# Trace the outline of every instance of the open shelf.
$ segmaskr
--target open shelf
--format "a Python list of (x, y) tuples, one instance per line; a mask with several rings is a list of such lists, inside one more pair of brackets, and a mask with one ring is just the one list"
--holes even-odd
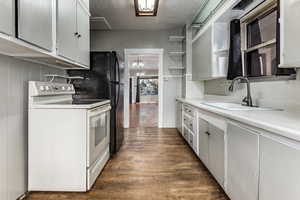
[(221, 54), (225, 54), (229, 52), (229, 49), (217, 49), (219, 50), (215, 50), (214, 53), (215, 54), (219, 54), (217, 55)]
[(169, 55), (172, 56), (181, 56), (185, 55), (185, 52), (181, 51), (173, 51), (169, 52)]
[(182, 67), (178, 67), (174, 66), (175, 67), (170, 67), (167, 69), (172, 70), (184, 70), (186, 68)]
[(183, 36), (169, 36), (169, 41), (172, 42), (181, 42), (186, 38)]

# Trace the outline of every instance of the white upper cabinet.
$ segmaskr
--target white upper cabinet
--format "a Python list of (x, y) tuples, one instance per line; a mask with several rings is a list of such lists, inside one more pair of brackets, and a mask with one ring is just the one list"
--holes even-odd
[(300, 39), (299, 35), (300, 29), (300, 20), (299, 22), (300, 16), (300, 0), (281, 0), (280, 3), (281, 15), (280, 19), (281, 41), (281, 60), (280, 67), (300, 67), (300, 58), (299, 53)]
[(227, 163), (227, 186), (226, 188), (228, 196), (233, 200), (258, 200), (259, 164), (259, 135), (252, 131), (247, 128), (231, 123), (228, 124), (227, 139), (227, 156), (228, 154)]
[(52, 20), (53, 9), (53, 5), (52, 0), (18, 0), (18, 38), (19, 38), (27, 42), (35, 45), (45, 49), (51, 51), (53, 47), (53, 39), (52, 26), (53, 18)]
[(77, 4), (77, 22), (78, 42), (78, 50), (81, 52), (78, 52), (78, 62), (79, 62), (84, 65), (89, 66), (90, 64), (90, 23), (89, 16), (85, 10), (81, 5), (82, 4)]
[(15, 57), (25, 58), (29, 61), (36, 62), (57, 68), (70, 69), (89, 69), (90, 58), (89, 54), (90, 50), (90, 32), (89, 19), (90, 15), (89, 8), (89, 0), (0, 0), (0, 33), (0, 54)]
[(59, 55), (75, 61), (76, 59), (77, 61), (77, 46), (78, 36), (76, 20), (77, 16), (76, 15), (77, 0), (59, 0), (57, 1), (58, 5), (57, 16), (58, 16), (57, 21), (57, 47), (58, 53)]
[(260, 185), (259, 200), (292, 200), (299, 199), (300, 195), (300, 182), (299, 184), (300, 177), (300, 173), (299, 169), (300, 163), (300, 144), (295, 142), (284, 139), (280, 139), (273, 137), (267, 137), (261, 136), (260, 141), (260, 157), (261, 159), (260, 164)]
[(201, 34), (197, 40), (193, 42), (192, 49), (192, 79), (193, 81), (210, 79), (210, 78), (212, 74), (212, 29), (210, 26), (205, 32)]
[(15, 22), (14, 18), (15, 12), (15, 0), (0, 0), (0, 32), (3, 33), (10, 35), (14, 35), (14, 26)]
[(88, 10), (89, 10), (90, 6), (89, 5), (89, 0), (82, 0), (82, 1)]
[(59, 55), (75, 61), (84, 65), (89, 66), (90, 59), (89, 55), (90, 49), (90, 35), (89, 18), (89, 14), (85, 8), (83, 7), (81, 2), (74, 0), (59, 0), (58, 3), (58, 36), (57, 47)]
[(229, 40), (229, 23), (213, 22), (215, 23), (210, 24), (208, 28), (204, 32), (198, 33), (201, 35), (193, 41), (192, 58), (193, 56), (192, 63), (192, 78), (194, 81), (203, 80), (207, 80), (227, 77), (228, 65)]

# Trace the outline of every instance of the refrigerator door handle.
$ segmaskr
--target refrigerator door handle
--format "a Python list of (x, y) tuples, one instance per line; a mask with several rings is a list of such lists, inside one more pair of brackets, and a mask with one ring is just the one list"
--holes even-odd
[(120, 98), (120, 92), (121, 86), (122, 85), (118, 84), (118, 94), (116, 106), (120, 105), (119, 104)]
[(119, 85), (121, 83), (118, 81), (110, 81), (111, 84)]
[(118, 57), (116, 57), (116, 63), (115, 63), (117, 68), (118, 78), (117, 83), (118, 81), (118, 90), (117, 99), (116, 106), (120, 105), (119, 104), (120, 98), (120, 88), (121, 90), (120, 81), (121, 81), (120, 74), (120, 67), (118, 59)]

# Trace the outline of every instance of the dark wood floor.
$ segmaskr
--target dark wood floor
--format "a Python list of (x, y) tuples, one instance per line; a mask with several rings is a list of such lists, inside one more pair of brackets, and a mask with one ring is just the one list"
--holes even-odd
[(144, 127), (158, 127), (158, 104), (156, 103), (150, 103), (148, 104), (131, 104), (130, 107), (130, 126), (131, 128)]
[(139, 128), (127, 129), (125, 143), (119, 154), (109, 161), (101, 175), (97, 180), (91, 191), (87, 193), (32, 193), (27, 200), (228, 200), (226, 196), (202, 164), (189, 148), (175, 129)]

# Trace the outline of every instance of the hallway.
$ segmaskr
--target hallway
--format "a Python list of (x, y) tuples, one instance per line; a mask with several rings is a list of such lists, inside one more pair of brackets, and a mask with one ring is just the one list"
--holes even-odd
[(27, 200), (195, 200), (229, 200), (226, 196), (204, 166), (194, 154), (175, 129), (139, 128), (126, 129), (126, 134), (125, 143), (119, 154), (110, 160), (99, 178), (90, 192), (86, 193), (32, 193)]
[(130, 107), (130, 126), (131, 128), (144, 127), (158, 127), (158, 104), (156, 103), (141, 103), (139, 104), (131, 104)]

